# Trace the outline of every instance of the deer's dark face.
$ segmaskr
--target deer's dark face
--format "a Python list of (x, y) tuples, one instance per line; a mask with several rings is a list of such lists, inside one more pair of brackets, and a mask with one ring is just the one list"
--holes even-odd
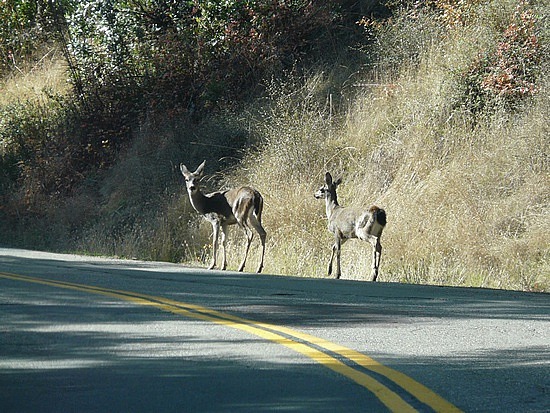
[(329, 187), (328, 189), (327, 185), (324, 185), (321, 187), (315, 192), (314, 197), (317, 199), (325, 199), (327, 196), (329, 192)]
[(336, 200), (336, 190), (337, 186), (342, 182), (340, 178), (335, 181), (332, 180), (332, 177), (328, 171), (325, 177), (325, 184), (316, 191), (314, 195), (316, 199), (323, 199), (330, 198)]

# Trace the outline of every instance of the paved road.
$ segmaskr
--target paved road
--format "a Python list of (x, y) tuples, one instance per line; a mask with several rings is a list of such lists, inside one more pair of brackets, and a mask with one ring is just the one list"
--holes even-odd
[(550, 295), (542, 294), (286, 277), (197, 270), (172, 264), (115, 260), (0, 249), (0, 412), (68, 412), (117, 411), (232, 412), (303, 411), (312, 412), (461, 411), (470, 412), (550, 412)]

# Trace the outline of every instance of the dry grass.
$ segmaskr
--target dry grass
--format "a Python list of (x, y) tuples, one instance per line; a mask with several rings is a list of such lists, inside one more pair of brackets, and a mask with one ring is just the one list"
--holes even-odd
[[(314, 200), (313, 193), (322, 184), (325, 170), (344, 178), (338, 195), (342, 205), (379, 205), (387, 210), (388, 224), (384, 234), (380, 280), (545, 291), (550, 290), (550, 132), (548, 124), (550, 105), (548, 82), (543, 75), (536, 98), (517, 111), (489, 111), (473, 116), (460, 106), (461, 93), (460, 78), (477, 56), (495, 42), (497, 29), (504, 26), (517, 1), (477, 1), (472, 23), (446, 35), (435, 28), (429, 16), (422, 16), (422, 31), (403, 21), (379, 47), (388, 60), (365, 74), (365, 84), (378, 84), (361, 88), (337, 87), (334, 73), (313, 74), (305, 79), (270, 85), (270, 96), (254, 104), (253, 108), (224, 120), (213, 118), (194, 128), (186, 124), (158, 130), (141, 124), (139, 136), (118, 162), (90, 191), (75, 194), (54, 217), (60, 239), (71, 234), (70, 227), (81, 228), (74, 248), (92, 253), (174, 261), (203, 266), (209, 261), (211, 251), (210, 226), (192, 210), (174, 166), (182, 161), (194, 166), (207, 157), (208, 189), (241, 184), (252, 184), (265, 196), (264, 225), (268, 233), (265, 273), (325, 277), (332, 239), (326, 227), (324, 202)], [(0, 105), (43, 98), (50, 91), (58, 93), (68, 90), (63, 61), (53, 52), (36, 64), (1, 82)], [(342, 249), (343, 278), (366, 280), (370, 271), (371, 249), (368, 244), (350, 240)], [(238, 164), (228, 171), (225, 158), (236, 154), (223, 145), (241, 137), (259, 144), (244, 155)], [(243, 233), (233, 226), (229, 238), (229, 269), (236, 269), (243, 252)], [(256, 241), (249, 257), (248, 270), (257, 266), (258, 246)], [(415, 38), (412, 45), (407, 44), (407, 36)], [(541, 39), (548, 39), (548, 33), (541, 33)]]
[[(380, 280), (390, 281), (548, 291), (550, 287), (550, 168), (547, 157), (550, 152), (548, 119), (550, 104), (547, 84), (541, 80), (538, 96), (522, 110), (514, 112), (500, 110), (479, 115), (474, 122), (471, 115), (457, 107), (457, 74), (467, 68), (473, 57), (492, 40), (494, 27), (472, 25), (463, 29), (460, 36), (449, 36), (424, 52), (419, 60), (394, 72), (375, 76), (380, 87), (369, 87), (350, 99), (349, 107), (336, 119), (319, 96), (325, 88), (322, 75), (313, 77), (291, 95), (274, 93), (270, 110), (252, 119), (253, 131), (262, 141), (260, 148), (245, 158), (240, 169), (229, 177), (230, 181), (251, 183), (258, 187), (266, 198), (265, 223), (269, 239), (266, 272), (324, 277), (332, 240), (326, 228), (324, 204), (313, 199), (313, 191), (321, 185), (325, 169), (344, 178), (338, 197), (342, 205), (369, 205), (375, 203), (387, 210), (388, 224), (383, 237), (383, 252)], [(343, 278), (368, 279), (371, 255), (370, 246), (351, 240), (343, 246)]]
[[(325, 168), (345, 178), (339, 194), (342, 205), (368, 205), (375, 203), (387, 209), (389, 222), (383, 238), (382, 280), (534, 290), (547, 290), (549, 281), (550, 179), (547, 155), (549, 151), (547, 118), (549, 102), (542, 97), (532, 110), (504, 121), (498, 115), (473, 129), (470, 124), (459, 119), (441, 120), (437, 99), (415, 111), (412, 100), (415, 95), (420, 102), (426, 97), (416, 95), (417, 84), (402, 84), (402, 95), (376, 99), (370, 94), (358, 100), (348, 113), (344, 127), (336, 138), (328, 138), (329, 128), (308, 134), (290, 132), (295, 138), (287, 141), (284, 136), (293, 128), (279, 119), (279, 134), (275, 130), (263, 149), (246, 159), (235, 180), (253, 183), (264, 193), (266, 200), (265, 225), (269, 233), (269, 253), (266, 272), (320, 276), (324, 274), (329, 254), (331, 239), (325, 228), (324, 205), (313, 198), (313, 190), (321, 184)], [(370, 247), (353, 240), (343, 247), (343, 266), (346, 278), (366, 279), (370, 265)], [(315, 131), (306, 114), (302, 114), (303, 130)]]
[(59, 94), (64, 94), (70, 90), (70, 84), (68, 83), (67, 64), (60, 51), (55, 48), (50, 48), (43, 51), (41, 55), (34, 61), (26, 63), (20, 67), (9, 76), (0, 80), (0, 106), (5, 106), (15, 102), (23, 102), (44, 99), (49, 95), (54, 93)]

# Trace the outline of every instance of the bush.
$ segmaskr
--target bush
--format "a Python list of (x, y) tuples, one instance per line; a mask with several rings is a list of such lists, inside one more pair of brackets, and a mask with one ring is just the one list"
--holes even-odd
[(152, 106), (181, 112), (192, 112), (236, 99), (270, 73), (276, 73), (281, 67), (290, 67), (319, 43), (318, 33), (332, 24), (334, 17), (328, 2), (290, 1), (209, 1), (196, 3), (182, 2), (156, 2), (144, 0), (139, 2), (96, 1), (79, 4), (69, 19), (70, 39), (70, 51), (75, 60), (78, 79), (87, 95), (121, 92), (130, 105), (142, 103), (143, 94)]
[(59, 25), (64, 13), (71, 10), (72, 0), (65, 0), (53, 2), (16, 0), (4, 0), (0, 8), (0, 57), (0, 78), (14, 70), (19, 71), (21, 66), (41, 48), (44, 43), (48, 43), (59, 37)]

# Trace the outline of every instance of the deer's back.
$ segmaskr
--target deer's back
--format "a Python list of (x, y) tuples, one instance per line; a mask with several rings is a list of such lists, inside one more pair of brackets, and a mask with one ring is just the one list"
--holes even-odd
[(360, 218), (360, 211), (350, 207), (338, 207), (333, 210), (328, 222), (328, 230), (344, 238), (356, 238), (356, 231), (357, 224)]
[(232, 215), (240, 219), (247, 216), (251, 211), (260, 216), (263, 202), (261, 194), (253, 188), (246, 186), (235, 188), (223, 192), (223, 195), (230, 206), (232, 210)]
[[(385, 224), (385, 212), (375, 207), (368, 209), (352, 207), (338, 207), (334, 209), (329, 221), (329, 231), (340, 234), (344, 238), (365, 238), (369, 235), (380, 237)], [(384, 215), (383, 223), (379, 222), (377, 218), (378, 211), (382, 211)]]
[(253, 201), (258, 197), (262, 197), (261, 196), (258, 191), (253, 188), (246, 186), (239, 187), (224, 191), (223, 194), (227, 201), (229, 205), (235, 205), (238, 199), (249, 199)]

